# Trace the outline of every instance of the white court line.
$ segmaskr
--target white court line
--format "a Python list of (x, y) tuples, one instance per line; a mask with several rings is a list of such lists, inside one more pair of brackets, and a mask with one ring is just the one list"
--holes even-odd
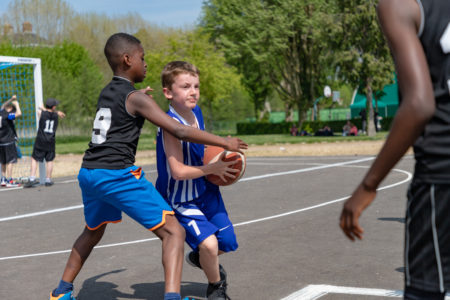
[(403, 296), (403, 291), (399, 290), (372, 289), (366, 288), (348, 287), (344, 287), (328, 285), (308, 285), (308, 286), (280, 300), (311, 300), (318, 299), (328, 294), (339, 294), (354, 295), (375, 296), (394, 297), (399, 298)]
[[(341, 198), (316, 205), (276, 215), (235, 224), (234, 223), (234, 227), (260, 222), (276, 218), (280, 218), (289, 215), (305, 211), (324, 206), (345, 200), (349, 198), (349, 196), (345, 197)], [(51, 255), (70, 252), (72, 250), (60, 250), (62, 251), (57, 251), (40, 253), (24, 255), (5, 257), (0, 257), (0, 261), (4, 260), (8, 260), (24, 258), (31, 257)], [(408, 182), (412, 178), (412, 174), (406, 171), (398, 169), (394, 169), (391, 171), (397, 171), (403, 173), (407, 175), (406, 179), (396, 183), (378, 188), (377, 191), (391, 188), (402, 184)], [(149, 239), (139, 240), (120, 243), (97, 246), (94, 248), (103, 248), (117, 246), (127, 245), (145, 242), (150, 241), (156, 240), (159, 238), (151, 238)], [(255, 176), (254, 179), (259, 179), (260, 176)]]
[[(69, 180), (58, 181), (55, 183), (60, 184), (64, 184), (78, 182), (78, 180), (76, 179), (67, 179)], [(21, 186), (20, 187), (10, 188), (0, 189), (0, 192), (4, 192), (13, 190), (22, 189), (25, 187)], [(144, 170), (145, 173), (154, 173), (158, 172), (156, 170), (152, 170), (148, 171)]]
[[(275, 173), (267, 174), (259, 176), (255, 176), (241, 179), (239, 182), (261, 179), (263, 178), (279, 176), (305, 172), (327, 168), (340, 166), (362, 162), (375, 159), (372, 157), (368, 158), (338, 163), (323, 165), (304, 169), (300, 169), (284, 172)], [(10, 221), (13, 220), (31, 217), (66, 211), (83, 208), (83, 204), (79, 205), (62, 208), (58, 208), (50, 210), (13, 216), (9, 217), (0, 218), (0, 222)]]
[[(308, 285), (308, 286), (280, 300), (313, 300), (318, 299), (329, 294), (337, 294), (356, 295), (371, 296), (390, 297), (401, 298), (404, 294), (402, 290), (395, 290), (377, 289), (367, 288), (349, 287), (326, 285)], [(450, 300), (448, 293), (445, 298), (446, 300)]]

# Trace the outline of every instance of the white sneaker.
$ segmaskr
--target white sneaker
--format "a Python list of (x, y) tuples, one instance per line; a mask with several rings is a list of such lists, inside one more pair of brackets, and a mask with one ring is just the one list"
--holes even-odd
[(13, 179), (9, 180), (6, 184), (6, 186), (7, 188), (18, 187), (20, 186), (20, 184), (16, 182)]
[(6, 186), (7, 185), (7, 181), (5, 177), (1, 177), (1, 186)]

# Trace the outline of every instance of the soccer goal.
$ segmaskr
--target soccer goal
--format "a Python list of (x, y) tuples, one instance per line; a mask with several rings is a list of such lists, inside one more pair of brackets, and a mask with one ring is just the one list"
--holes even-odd
[[(42, 81), (41, 72), (41, 60), (37, 58), (14, 57), (6, 56), (0, 56), (0, 102), (3, 103), (12, 97), (12, 95), (16, 95), (23, 115), (15, 120), (15, 125), (18, 137), (17, 144), (20, 158), (13, 168), (13, 177), (18, 181), (23, 182), (27, 180), (30, 172), (32, 150), (38, 126), (38, 121), (37, 108), (43, 105)], [(39, 172), (41, 180), (45, 173), (45, 164), (39, 164)]]

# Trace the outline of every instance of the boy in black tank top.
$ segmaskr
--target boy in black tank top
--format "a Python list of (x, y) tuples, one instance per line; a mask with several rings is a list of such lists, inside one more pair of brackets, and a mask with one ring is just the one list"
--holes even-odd
[[(31, 170), (29, 180), (24, 186), (24, 188), (28, 188), (33, 187), (39, 184), (45, 184), (45, 186), (53, 186), (53, 181), (51, 180), (53, 168), (53, 161), (55, 157), (56, 132), (58, 125), (58, 120), (65, 117), (64, 113), (55, 109), (59, 103), (59, 101), (53, 98), (48, 98), (45, 103), (45, 108), (40, 107), (38, 112), (39, 120), (38, 132), (37, 133), (31, 157)], [(37, 162), (42, 162), (45, 160), (46, 164), (46, 177), (45, 182), (38, 182), (35, 177), (37, 168)]]
[(173, 215), (174, 213), (150, 182), (146, 180), (142, 169), (134, 166), (135, 155), (141, 128), (145, 119), (166, 130), (178, 138), (196, 143), (220, 146), (232, 151), (240, 151), (247, 148), (246, 144), (238, 138), (223, 138), (179, 123), (168, 116), (147, 93), (151, 91), (149, 87), (143, 90), (135, 90), (134, 83), (144, 81), (147, 66), (144, 59), (144, 51), (139, 40), (133, 36), (123, 33), (117, 33), (110, 37), (105, 46), (105, 55), (114, 73), (114, 78), (102, 91), (98, 100), (91, 141), (85, 153), (78, 179), (82, 191), (85, 219), (87, 224), (83, 232), (75, 242), (59, 285), (50, 295), (50, 300), (59, 299), (73, 299), (73, 282), (90, 253), (103, 236), (107, 223), (116, 223), (121, 221), (121, 212), (125, 213), (149, 230), (155, 233), (162, 240), (162, 257), (165, 276), (165, 300), (181, 300), (180, 288), (185, 236), (185, 232)]
[(350, 240), (362, 238), (363, 230), (359, 224), (358, 220), (362, 212), (375, 199), (377, 187), (380, 183), (408, 149), (413, 145), (416, 162), (413, 180), (409, 188), (405, 227), (405, 299), (443, 299), (450, 286), (450, 225), (448, 213), (450, 209), (450, 106), (450, 0), (380, 0), (378, 7), (379, 20), (394, 57), (402, 100), (386, 142), (363, 180), (344, 205), (340, 220), (340, 226)]
[(20, 185), (13, 180), (12, 169), (13, 171), (13, 164), (17, 163), (18, 155), (16, 146), (17, 134), (15, 128), (15, 120), (22, 115), (22, 113), (16, 95), (14, 95), (0, 107), (0, 161), (2, 174), (1, 179), (1, 186), (12, 187), (16, 187)]

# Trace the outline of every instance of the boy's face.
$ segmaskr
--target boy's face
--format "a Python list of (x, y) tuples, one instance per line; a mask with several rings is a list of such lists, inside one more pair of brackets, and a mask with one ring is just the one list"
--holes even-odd
[(171, 88), (163, 88), (163, 91), (167, 99), (171, 101), (171, 105), (178, 111), (183, 110), (192, 110), (196, 106), (200, 96), (199, 83), (199, 77), (188, 73), (183, 73), (176, 76)]
[(130, 71), (134, 82), (141, 82), (145, 79), (146, 73), (147, 65), (144, 59), (145, 54), (142, 46), (138, 45), (135, 50), (131, 53), (129, 58), (130, 60)]

